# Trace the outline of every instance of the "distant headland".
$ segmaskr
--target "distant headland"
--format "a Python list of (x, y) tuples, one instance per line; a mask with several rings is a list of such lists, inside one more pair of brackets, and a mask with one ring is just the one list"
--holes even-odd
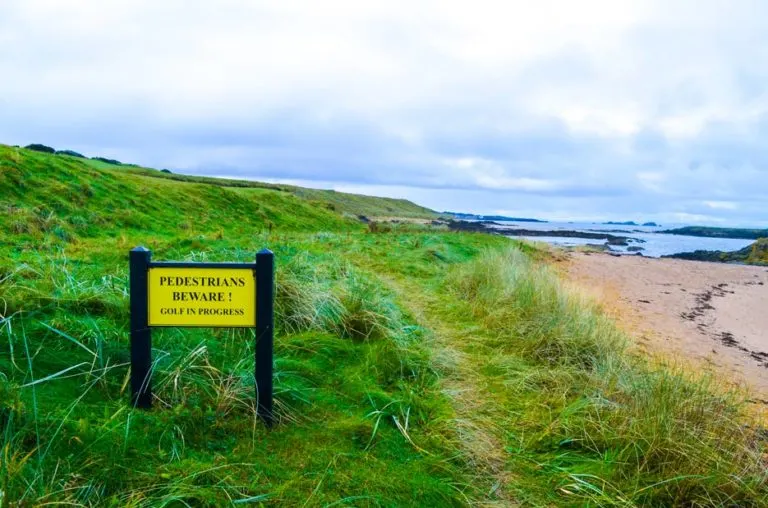
[(540, 223), (545, 223), (549, 221), (532, 218), (509, 217), (500, 215), (481, 215), (446, 211), (441, 214), (446, 215), (458, 220), (474, 220), (497, 221), (533, 222)]
[(694, 236), (716, 238), (747, 239), (756, 239), (768, 237), (768, 229), (742, 228), (727, 228), (699, 226), (688, 226), (679, 228), (660, 231), (660, 233), (679, 235)]

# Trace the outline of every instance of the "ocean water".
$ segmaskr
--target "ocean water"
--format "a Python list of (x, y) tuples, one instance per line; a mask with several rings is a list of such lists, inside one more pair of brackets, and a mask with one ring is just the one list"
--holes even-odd
[[(698, 250), (708, 250), (735, 251), (752, 244), (754, 240), (710, 238), (679, 235), (662, 234), (658, 231), (684, 226), (683, 224), (665, 225), (661, 227), (608, 225), (591, 223), (549, 222), (545, 223), (506, 221), (496, 221), (500, 224), (511, 229), (521, 229), (551, 231), (564, 230), (586, 232), (604, 232), (619, 236), (623, 236), (644, 241), (644, 243), (630, 241), (629, 246), (635, 245), (643, 248), (642, 255), (654, 257)], [(573, 237), (575, 238), (538, 236), (536, 237), (520, 237), (535, 241), (547, 242), (555, 245), (570, 246), (593, 244), (604, 244), (605, 240)], [(627, 247), (619, 246), (610, 246), (611, 250), (622, 253), (627, 253)]]

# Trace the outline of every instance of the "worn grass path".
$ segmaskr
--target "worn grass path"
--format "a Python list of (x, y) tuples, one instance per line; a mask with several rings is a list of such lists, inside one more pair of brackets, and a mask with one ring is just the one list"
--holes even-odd
[(401, 304), (419, 324), (430, 331), (436, 367), (441, 375), (442, 391), (450, 400), (455, 413), (454, 424), (466, 459), (473, 473), (474, 495), (469, 496), (470, 501), (476, 506), (517, 506), (508, 488), (511, 477), (507, 467), (509, 461), (504, 442), (504, 432), (498, 423), (505, 420), (503, 406), (494, 397), (490, 378), (482, 373), (483, 359), (489, 352), (483, 344), (483, 332), (469, 322), (446, 320), (441, 315), (445, 310), (447, 295), (438, 295), (435, 290), (405, 277), (379, 275), (379, 279), (396, 293)]

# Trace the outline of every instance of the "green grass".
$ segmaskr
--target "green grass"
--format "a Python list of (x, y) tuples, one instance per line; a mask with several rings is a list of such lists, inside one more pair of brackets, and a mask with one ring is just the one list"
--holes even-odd
[[(217, 506), (232, 504), (299, 506), (456, 506), (483, 503), (582, 506), (757, 506), (766, 505), (765, 430), (749, 418), (739, 394), (725, 393), (701, 380), (645, 362), (626, 351), (626, 339), (592, 302), (567, 290), (547, 266), (548, 254), (536, 247), (497, 236), (442, 231), (424, 226), (398, 225), (372, 233), (316, 197), (268, 188), (238, 187), (149, 177), (124, 166), (103, 168), (71, 158), (0, 147), (0, 501), (0, 507), (53, 503), (83, 506)], [(250, 330), (164, 329), (153, 332), (155, 408), (147, 413), (129, 405), (127, 253), (139, 243), (150, 248), (157, 260), (247, 261), (263, 246), (275, 250), (277, 265), (275, 380), (278, 426), (268, 431), (256, 420), (253, 402), (253, 334)]]
[(404, 199), (398, 199), (358, 195), (338, 192), (331, 190), (321, 190), (296, 187), (291, 189), (297, 196), (307, 199), (328, 203), (335, 209), (355, 216), (408, 218), (425, 219), (438, 219), (439, 214), (431, 210)]
[[(418, 498), (429, 504), (460, 504), (461, 462), (451, 456), (448, 405), (438, 392), (423, 330), (398, 308), (391, 293), (375, 283), (375, 277), (324, 251), (331, 241), (323, 235), (297, 235), (282, 245), (272, 245), (280, 261), (277, 310), (276, 395), (281, 423), (274, 431), (267, 431), (254, 419), (252, 370), (253, 336), (248, 330), (158, 330), (154, 334), (156, 409), (148, 414), (132, 410), (127, 403), (126, 384), (128, 353), (125, 251), (115, 241), (87, 242), (54, 253), (29, 251), (14, 258), (19, 268), (3, 284), (1, 297), (8, 305), (2, 327), (5, 342), (0, 359), (3, 391), (4, 459), (0, 476), (7, 499), (30, 503), (56, 500), (92, 505), (105, 503), (151, 505), (177, 500), (214, 505), (261, 495), (275, 503), (324, 505), (345, 498), (358, 499), (354, 504), (401, 505)], [(158, 259), (248, 259), (257, 246), (269, 241), (258, 236), (239, 246), (221, 239), (190, 255), (173, 240), (154, 245)], [(331, 236), (336, 246), (346, 241), (343, 235)]]
[(744, 228), (727, 228), (699, 226), (688, 226), (662, 231), (662, 233), (695, 236), (722, 238), (751, 239), (756, 239), (768, 237), (768, 229)]
[[(370, 196), (347, 193), (330, 190), (305, 188), (286, 184), (273, 184), (248, 180), (226, 179), (170, 173), (133, 165), (124, 165), (116, 166), (127, 173), (174, 181), (193, 183), (200, 183), (223, 187), (246, 189), (266, 189), (282, 191), (293, 194), (308, 201), (321, 203), (329, 209), (352, 216), (389, 217), (427, 219), (439, 218), (439, 214), (434, 211), (404, 199)], [(115, 166), (97, 160), (71, 158), (75, 160), (79, 160), (90, 166), (101, 169), (115, 169)]]
[(758, 265), (768, 265), (768, 238), (760, 238), (753, 243), (739, 250), (730, 252), (698, 250), (692, 252), (680, 253), (668, 256), (676, 258), (700, 261), (749, 264)]
[(760, 238), (749, 247), (750, 251), (747, 257), (746, 262), (750, 264), (759, 264), (768, 265), (768, 238)]
[(54, 232), (62, 238), (93, 237), (112, 229), (139, 231), (150, 231), (154, 234), (181, 229), (192, 232), (226, 232), (239, 235), (249, 231), (273, 228), (282, 231), (323, 231), (361, 228), (357, 215), (396, 215), (402, 217), (429, 218), (437, 215), (408, 201), (252, 182), (170, 174), (151, 169), (125, 165), (115, 166), (100, 161), (60, 155), (53, 155), (0, 145), (0, 189), (2, 193), (0, 227), (13, 233), (34, 235), (40, 232)]
[[(541, 473), (533, 483), (529, 477), (517, 486), (522, 496), (536, 490), (559, 492), (563, 497), (599, 505), (642, 506), (760, 505), (766, 502), (765, 435), (748, 424), (737, 394), (720, 394), (712, 382), (651, 366), (628, 354), (626, 337), (588, 300), (564, 289), (555, 275), (516, 249), (488, 252), (478, 259), (455, 270), (448, 283), (456, 296), (463, 295), (484, 332), (483, 355), (490, 359), (487, 369), (497, 383), (497, 393), (506, 412), (507, 445), (512, 452), (509, 459), (512, 469)], [(448, 308), (454, 313), (460, 310), (449, 302)]]
[(110, 232), (122, 234), (145, 232), (155, 235), (184, 231), (192, 238), (197, 233), (215, 232), (238, 237), (272, 228), (278, 231), (341, 230), (359, 228), (359, 224), (336, 213), (322, 203), (304, 200), (288, 193), (275, 190), (254, 188), (245, 193), (232, 188), (194, 183), (180, 183), (170, 180), (150, 178), (119, 169), (98, 169), (78, 158), (49, 155), (25, 150), (0, 147), (0, 189), (2, 193), (0, 227), (24, 240), (40, 242), (48, 232), (63, 240), (74, 241), (78, 238), (95, 238)]

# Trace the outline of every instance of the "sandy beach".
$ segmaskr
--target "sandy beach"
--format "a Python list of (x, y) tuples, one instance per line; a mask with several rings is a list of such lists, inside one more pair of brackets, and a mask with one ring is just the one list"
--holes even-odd
[(632, 336), (640, 349), (649, 354), (661, 354), (666, 358), (692, 367), (712, 370), (722, 382), (749, 387), (757, 399), (768, 403), (768, 268), (764, 267), (630, 256), (617, 257), (602, 253), (574, 253), (569, 254), (565, 267), (570, 279), (581, 289), (595, 296)]

